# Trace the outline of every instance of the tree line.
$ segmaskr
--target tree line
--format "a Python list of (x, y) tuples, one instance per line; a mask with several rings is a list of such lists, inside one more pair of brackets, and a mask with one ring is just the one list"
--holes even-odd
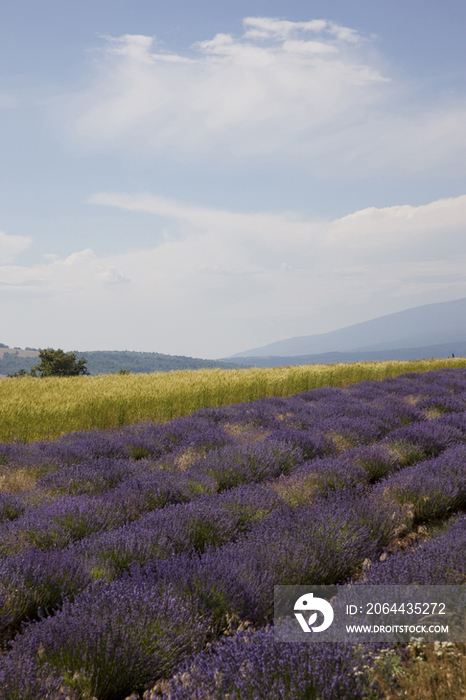
[(50, 349), (40, 349), (39, 354), (40, 363), (33, 367), (28, 373), (25, 369), (21, 369), (13, 374), (7, 376), (14, 377), (31, 376), (35, 377), (62, 376), (71, 376), (88, 375), (90, 374), (86, 366), (88, 360), (83, 357), (78, 360), (74, 352), (65, 353), (62, 349)]

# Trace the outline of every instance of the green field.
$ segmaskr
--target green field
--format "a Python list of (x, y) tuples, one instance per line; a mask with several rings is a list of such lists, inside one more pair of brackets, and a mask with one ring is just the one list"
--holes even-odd
[(67, 432), (97, 428), (110, 428), (142, 421), (148, 419), (161, 422), (188, 415), (201, 408), (245, 402), (272, 396), (285, 397), (307, 390), (327, 386), (342, 387), (365, 380), (380, 380), (409, 372), (424, 372), (444, 368), (466, 368), (466, 358), (410, 361), (364, 362), (354, 364), (306, 365), (275, 368), (258, 368), (229, 370), (209, 369), (150, 374), (87, 376), (64, 378), (8, 378), (0, 381), (0, 441), (54, 439)]

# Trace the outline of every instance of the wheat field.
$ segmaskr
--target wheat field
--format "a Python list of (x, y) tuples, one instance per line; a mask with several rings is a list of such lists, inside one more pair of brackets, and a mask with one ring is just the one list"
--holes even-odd
[(188, 415), (201, 408), (239, 403), (272, 396), (285, 397), (307, 390), (327, 386), (340, 387), (366, 380), (380, 380), (409, 372), (424, 372), (444, 368), (466, 368), (466, 358), (452, 358), (408, 361), (364, 362), (346, 364), (289, 366), (276, 368), (253, 368), (229, 370), (215, 369), (189, 370), (147, 374), (36, 378), (28, 377), (4, 379), (0, 381), (0, 442), (20, 440), (29, 442), (44, 439), (54, 439), (67, 432), (97, 428), (102, 429), (116, 427), (149, 419), (158, 422), (164, 422), (174, 418)]

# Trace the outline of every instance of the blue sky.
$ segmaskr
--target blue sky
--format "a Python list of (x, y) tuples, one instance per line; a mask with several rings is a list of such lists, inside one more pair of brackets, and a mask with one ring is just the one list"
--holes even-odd
[(0, 342), (19, 346), (141, 350), (215, 358), (289, 337), (324, 332), (414, 306), (466, 297), (466, 128), (464, 40), (466, 5), (458, 1), (294, 1), (205, 2), (129, 0), (2, 0), (0, 7), (1, 44)]

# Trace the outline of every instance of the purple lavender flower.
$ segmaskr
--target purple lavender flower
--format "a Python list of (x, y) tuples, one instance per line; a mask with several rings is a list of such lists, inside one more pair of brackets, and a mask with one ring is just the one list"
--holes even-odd
[(0, 658), (0, 697), (5, 700), (69, 700), (69, 695), (63, 687), (63, 678), (45, 663), (40, 670), (36, 661), (32, 656), (10, 655)]
[(327, 437), (321, 429), (317, 428), (306, 430), (281, 426), (272, 431), (269, 438), (298, 448), (302, 451), (304, 458), (311, 459), (334, 453), (335, 447), (331, 438)]
[(7, 492), (0, 492), (0, 523), (5, 520), (14, 520), (22, 515), (26, 509), (26, 505), (24, 499), (20, 498), (14, 494)]
[(5, 641), (19, 629), (19, 625), (26, 620), (37, 618), (40, 614), (44, 615), (59, 608), (65, 599), (70, 600), (91, 583), (91, 579), (82, 563), (70, 552), (61, 552), (45, 553), (37, 550), (33, 550), (24, 555), (19, 555), (0, 560), (0, 643)]
[(202, 498), (189, 504), (173, 506), (149, 513), (137, 521), (110, 532), (97, 533), (74, 546), (73, 551), (86, 562), (95, 577), (105, 576), (112, 578), (129, 569), (133, 563), (143, 564), (155, 558), (166, 559), (181, 553), (193, 550), (201, 553), (207, 546), (220, 546), (233, 539), (269, 514), (283, 503), (279, 496), (271, 490), (255, 485), (239, 487), (215, 496)]
[(390, 451), (386, 445), (376, 444), (375, 445), (358, 447), (347, 451), (344, 456), (345, 460), (365, 470), (368, 480), (372, 483), (383, 477), (396, 471), (399, 467), (395, 456)]
[(74, 603), (65, 603), (61, 611), (45, 620), (27, 626), (21, 635), (12, 642), (10, 653), (0, 659), (0, 677), (15, 670), (20, 673), (26, 659), (37, 660), (38, 678), (44, 679), (50, 672), (63, 677), (63, 687), (80, 694), (86, 692), (100, 700), (122, 699), (132, 691), (142, 690), (159, 679), (167, 676), (184, 657), (202, 649), (208, 636), (210, 620), (208, 616), (199, 614), (195, 604), (188, 605), (169, 590), (159, 591), (153, 578), (142, 572), (138, 577), (128, 577), (110, 584), (98, 583), (77, 597)]
[(194, 474), (201, 473), (214, 478), (217, 483), (219, 491), (245, 483), (258, 482), (268, 479), (272, 479), (290, 472), (294, 466), (302, 461), (302, 454), (301, 450), (290, 445), (272, 440), (266, 440), (259, 442), (237, 447), (227, 446), (219, 450), (213, 450), (204, 458), (194, 463), (189, 471)]
[(377, 493), (382, 493), (387, 500), (393, 499), (400, 504), (407, 504), (411, 506), (414, 522), (421, 522), (443, 517), (461, 508), (466, 507), (466, 446), (461, 445), (445, 451), (440, 457), (424, 461), (403, 470), (391, 477), (381, 482), (376, 489)]
[[(342, 644), (294, 644), (274, 642), (272, 627), (258, 632), (240, 632), (223, 643), (216, 645), (185, 663), (176, 673), (163, 695), (163, 700), (231, 700), (285, 698), (292, 700), (309, 700), (314, 697), (323, 700), (359, 700), (370, 691), (370, 683), (367, 673), (362, 672), (371, 662), (370, 654), (365, 650)], [(372, 698), (378, 697), (374, 688)], [(153, 693), (151, 700), (157, 698)]]
[(462, 431), (450, 425), (446, 425), (436, 420), (432, 420), (424, 423), (418, 423), (401, 428), (391, 432), (385, 438), (384, 443), (392, 446), (396, 449), (399, 446), (408, 445), (417, 448), (418, 456), (417, 461), (433, 456), (439, 455), (442, 451), (463, 441)]
[(397, 584), (442, 585), (461, 585), (466, 583), (466, 515), (460, 515), (456, 520), (449, 524), (445, 532), (436, 536), (407, 553), (401, 552), (388, 557), (385, 562), (377, 562), (373, 564), (364, 582), (369, 585)]
[(225, 546), (219, 550), (208, 551), (204, 556), (205, 565), (215, 570), (218, 566), (217, 561), (221, 560), (220, 568), (226, 567), (240, 583), (244, 590), (243, 613), (249, 619), (257, 622), (272, 618), (273, 586), (277, 584), (325, 584), (343, 581), (353, 573), (365, 558), (373, 556), (377, 549), (377, 544), (371, 537), (371, 524), (361, 522), (361, 518), (348, 504), (349, 494), (340, 495), (322, 500), (310, 507), (278, 509), (236, 542)]

